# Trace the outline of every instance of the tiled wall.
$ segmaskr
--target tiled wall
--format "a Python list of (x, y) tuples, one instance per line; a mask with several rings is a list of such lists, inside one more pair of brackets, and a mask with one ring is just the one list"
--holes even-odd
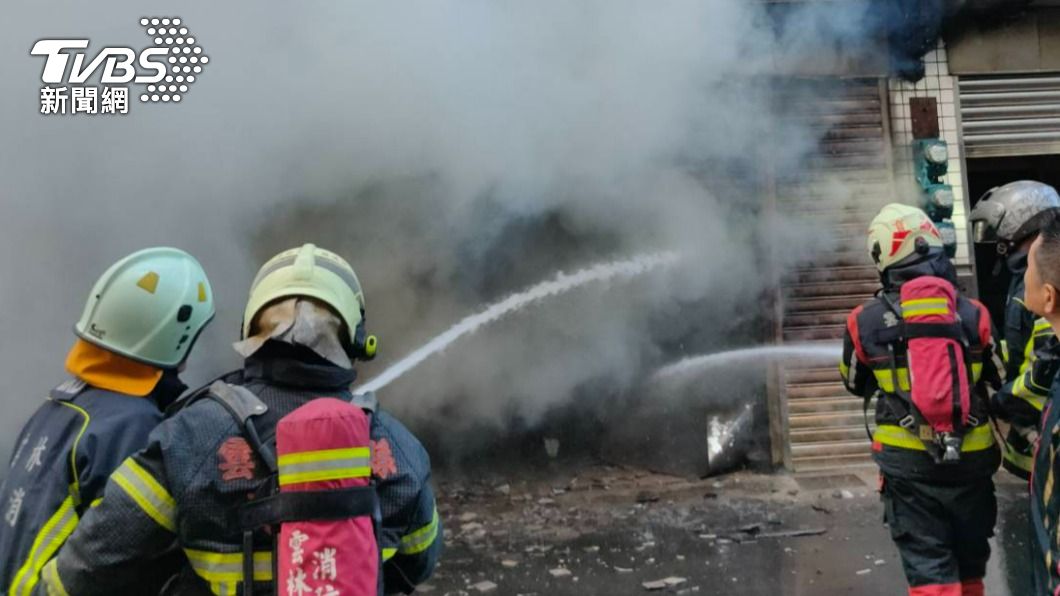
[(956, 261), (958, 266), (970, 266), (966, 213), (968, 203), (963, 180), (963, 157), (961, 153), (956, 96), (957, 90), (957, 79), (949, 74), (945, 46), (940, 42), (939, 47), (925, 56), (926, 76), (914, 85), (898, 79), (891, 79), (888, 83), (890, 99), (892, 138), (895, 154), (894, 159), (897, 187), (903, 202), (914, 203), (917, 199), (917, 189), (912, 170), (912, 125), (909, 103), (910, 98), (931, 97), (936, 98), (940, 119), (940, 133), (948, 145), (950, 158), (946, 182), (953, 187), (955, 198), (953, 221), (957, 230), (958, 248)]

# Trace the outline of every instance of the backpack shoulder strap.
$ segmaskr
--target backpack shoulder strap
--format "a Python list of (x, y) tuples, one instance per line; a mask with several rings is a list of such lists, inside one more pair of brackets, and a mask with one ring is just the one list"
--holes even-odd
[(242, 427), (251, 417), (261, 415), (267, 412), (268, 408), (255, 394), (245, 387), (231, 384), (218, 380), (209, 386), (209, 395), (223, 406)]
[(220, 381), (216, 381), (209, 387), (207, 396), (220, 404), (232, 416), (252, 447), (262, 459), (271, 473), (275, 474), (278, 468), (274, 452), (261, 440), (251, 418), (265, 414), (268, 410), (267, 405), (256, 395), (246, 387), (231, 384)]

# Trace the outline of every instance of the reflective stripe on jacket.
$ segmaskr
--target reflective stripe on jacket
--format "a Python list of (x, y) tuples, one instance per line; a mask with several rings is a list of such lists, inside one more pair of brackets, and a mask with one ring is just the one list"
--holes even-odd
[[(124, 593), (154, 570), (144, 563), (169, 548), (179, 547), (187, 557), (187, 569), (181, 572), (172, 593), (237, 594), (243, 577), (242, 530), (231, 512), (251, 494), (263, 494), (274, 481), (229, 412), (213, 398), (192, 399), (157, 428), (145, 450), (126, 461), (113, 477), (100, 506), (88, 514), (43, 578), (55, 578), (49, 586), (72, 595)], [(408, 430), (385, 412), (377, 411), (371, 417), (372, 467), (382, 512), (380, 547), (386, 560), (383, 570), (387, 593), (408, 592), (429, 576), (441, 552), (442, 540), (430, 483), (430, 462), (424, 449)], [(316, 397), (352, 398), (348, 389), (352, 377), (342, 369), (285, 358), (267, 358), (265, 348), (248, 361), (247, 370), (224, 379), (250, 389), (269, 409), (254, 421), (261, 440), (275, 450), (275, 423), (297, 407)], [(262, 531), (255, 534), (253, 567), (256, 593), (273, 593), (272, 539)]]
[[(989, 313), (980, 302), (958, 296), (957, 310), (968, 341), (968, 357), (974, 387), (972, 391), (972, 413), (980, 425), (967, 431), (962, 448), (964, 454), (958, 464), (936, 465), (919, 437), (899, 425), (910, 410), (904, 399), (897, 394), (896, 387), (905, 393), (911, 389), (906, 355), (901, 349), (895, 352), (893, 371), (888, 344), (879, 340), (880, 332), (900, 324), (900, 319), (880, 297), (874, 298), (850, 313), (845, 330), (843, 355), (839, 366), (841, 375), (848, 391), (863, 398), (878, 396), (875, 412), (876, 430), (873, 435), (873, 454), (876, 461), (886, 473), (899, 477), (928, 481), (959, 481), (964, 478), (992, 475), (1000, 461), (1000, 455), (989, 427), (985, 399), (985, 384), (1000, 384), (999, 375), (992, 361), (993, 339)], [(890, 299), (892, 304), (900, 303), (895, 289)]]
[(101, 497), (108, 477), (121, 461), (145, 445), (150, 432), (163, 418), (154, 396), (134, 397), (94, 388), (75, 378), (54, 389), (19, 434), (8, 473), (0, 490), (0, 506), (3, 516), (0, 526), (0, 579), (5, 594), (23, 596), (32, 592), (41, 570), (70, 535), (87, 509)]

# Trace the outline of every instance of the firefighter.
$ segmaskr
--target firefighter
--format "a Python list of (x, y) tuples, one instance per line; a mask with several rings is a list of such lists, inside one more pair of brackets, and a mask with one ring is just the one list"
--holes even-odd
[(1043, 405), (1050, 386), (1035, 384), (1033, 370), (1035, 352), (1054, 334), (1047, 321), (1036, 317), (1027, 308), (1024, 301), (1024, 274), (1027, 268), (1028, 250), (1046, 221), (1053, 216), (1060, 205), (1060, 197), (1052, 186), (1032, 181), (1016, 181), (988, 191), (977, 204), (970, 215), (977, 242), (994, 241), (1012, 276), (1007, 294), (1001, 352), (1005, 359), (1006, 383), (994, 398), (996, 414), (1009, 422), (1010, 426), (1003, 445), (1003, 464), (1006, 469), (1025, 480), (1030, 477), (1033, 447), (1036, 441)]
[(187, 253), (173, 248), (149, 248), (129, 255), (110, 267), (96, 282), (74, 331), (77, 337), (64, 366), (73, 377), (53, 390), (17, 436), (14, 455), (0, 493), (4, 516), (0, 532), (0, 593), (21, 596), (32, 592), (39, 572), (74, 530), (81, 517), (101, 498), (109, 475), (129, 456), (145, 446), (150, 432), (163, 420), (162, 410), (185, 390), (177, 375), (200, 332), (214, 316), (214, 304), (209, 282), (199, 263)]
[(1054, 333), (1037, 353), (1037, 363), (1032, 369), (1036, 382), (1050, 387), (1044, 411), (1041, 436), (1035, 452), (1031, 486), (1031, 521), (1033, 529), (1032, 541), (1034, 556), (1032, 562), (1035, 572), (1036, 595), (1053, 595), (1060, 591), (1060, 527), (1060, 494), (1055, 488), (1060, 463), (1056, 457), (1060, 444), (1060, 385), (1054, 380), (1060, 368), (1060, 343), (1055, 334), (1060, 321), (1060, 220), (1053, 219), (1042, 230), (1030, 248), (1025, 280), (1025, 305), (1032, 312), (1048, 321)]
[[(124, 462), (107, 486), (103, 502), (89, 514), (56, 558), (43, 569), (41, 582), (51, 594), (124, 594), (151, 581), (156, 570), (145, 562), (174, 543), (183, 550), (188, 562), (164, 594), (275, 594), (281, 585), (302, 594), (328, 593), (328, 589), (305, 578), (273, 577), (275, 556), (272, 531), (247, 532), (234, 512), (249, 500), (268, 493), (275, 480), (266, 452), (275, 453), (277, 421), (320, 396), (352, 401), (370, 414), (371, 470), (381, 512), (378, 547), (386, 593), (410, 592), (430, 575), (442, 549), (442, 531), (430, 482), (430, 461), (424, 448), (405, 427), (379, 407), (371, 395), (352, 396), (350, 387), (355, 378), (354, 361), (374, 357), (376, 338), (366, 334), (363, 293), (353, 269), (336, 254), (308, 244), (276, 255), (261, 268), (252, 285), (237, 350), (245, 357), (244, 367), (223, 380), (256, 405), (244, 407), (217, 400), (217, 384), (182, 401), (175, 412), (153, 432), (147, 448)], [(253, 420), (242, 428), (237, 420)]]
[[(990, 317), (984, 305), (956, 294), (956, 272), (946, 255), (938, 231), (923, 211), (906, 205), (890, 204), (883, 208), (869, 226), (868, 248), (880, 273), (882, 288), (873, 299), (855, 309), (848, 317), (840, 371), (848, 391), (865, 399), (866, 415), (870, 398), (876, 397), (875, 430), (871, 435), (873, 456), (880, 469), (880, 489), (886, 523), (900, 553), (911, 596), (981, 596), (996, 515), (993, 476), (1001, 459), (988, 423), (985, 384), (1001, 384), (991, 358), (992, 340)], [(948, 359), (922, 357), (917, 363), (908, 357), (916, 339), (952, 344)], [(944, 380), (941, 402), (925, 403), (910, 382), (929, 383), (941, 376)], [(910, 299), (904, 291), (924, 283), (948, 290), (950, 297)], [(927, 366), (940, 360), (946, 367), (921, 375), (911, 375), (912, 365)], [(948, 430), (938, 420), (937, 408), (951, 405), (951, 426)], [(917, 324), (922, 319), (938, 314), (951, 316), (952, 324)], [(968, 403), (955, 399), (963, 382)], [(961, 351), (966, 367), (959, 367)]]

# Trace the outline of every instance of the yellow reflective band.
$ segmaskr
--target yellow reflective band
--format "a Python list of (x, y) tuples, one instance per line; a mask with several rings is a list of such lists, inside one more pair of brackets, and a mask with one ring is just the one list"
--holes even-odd
[(922, 316), (935, 315), (947, 315), (951, 312), (947, 307), (935, 308), (925, 308), (920, 308), (905, 310), (903, 312), (903, 318), (908, 319)]
[(1001, 340), (1000, 344), (1002, 361), (1007, 365), (1009, 358), (1009, 349), (1008, 345), (1007, 340)]
[(42, 571), (42, 581), (48, 596), (69, 596), (59, 577), (57, 570), (57, 558), (54, 558), (46, 564)]
[[(893, 378), (891, 369), (888, 368), (884, 369), (874, 369), (873, 372), (880, 390), (886, 393), (895, 393)], [(907, 368), (897, 368), (900, 389), (906, 392), (910, 390), (909, 376)]]
[(850, 368), (846, 363), (841, 361), (839, 364), (839, 369), (841, 377), (845, 380), (849, 378), (849, 374)]
[[(184, 552), (195, 573), (210, 584), (219, 584), (210, 586), (215, 593), (223, 594), (230, 586), (220, 585), (241, 582), (243, 578), (243, 553), (225, 553), (184, 548)], [(254, 565), (254, 572), (253, 576), (255, 581), (272, 581), (272, 553), (268, 551), (261, 551), (253, 553)]]
[(973, 379), (973, 383), (978, 382), (981, 377), (983, 368), (983, 364), (980, 362), (973, 362), (971, 365)]
[(1022, 454), (1017, 451), (1008, 444), (1003, 442), (1002, 444), (1004, 453), (1003, 454), (1005, 459), (1021, 470), (1029, 472), (1033, 469), (1033, 458), (1029, 455)]
[[(87, 430), (91, 419), (87, 411), (80, 407), (69, 402), (57, 400), (51, 400), (60, 405), (72, 409), (79, 413), (83, 418), (82, 425), (73, 443), (70, 453), (70, 465), (73, 481), (74, 497), (80, 501), (81, 495), (80, 491), (79, 474), (76, 463), (76, 459), (78, 447), (80, 441)], [(74, 506), (81, 505), (78, 501)]]
[(401, 554), (406, 555), (416, 554), (427, 550), (434, 542), (438, 534), (438, 524), (439, 520), (436, 507), (432, 515), (432, 519), (430, 523), (412, 533), (401, 538), (401, 544), (399, 550)]
[[(873, 436), (873, 440), (882, 444), (900, 448), (921, 451), (926, 451), (926, 446), (918, 437), (906, 429), (896, 425), (885, 425), (879, 426)], [(970, 430), (964, 437), (962, 444), (962, 452), (973, 452), (988, 449), (996, 444), (994, 437), (989, 425), (984, 424)]]
[[(1045, 401), (1048, 393), (1048, 389), (1042, 388), (1039, 390), (1037, 385), (1033, 381), (1029, 372), (1019, 376), (1013, 385), (1012, 390), (1012, 394), (1028, 403), (1040, 412), (1044, 410)], [(1026, 385), (1029, 379), (1031, 386)]]
[(943, 307), (947, 307), (949, 303), (946, 298), (922, 298), (920, 299), (914, 299), (901, 301), (901, 305), (903, 309), (903, 315), (906, 308), (912, 308), (921, 306), (936, 307), (940, 306)]
[(370, 448), (366, 447), (351, 448), (301, 452), (282, 455), (279, 459), (279, 485), (284, 486), (300, 483), (357, 478), (368, 478), (371, 474), (371, 461)]
[(9, 596), (29, 596), (38, 582), (40, 571), (73, 532), (79, 520), (76, 513), (72, 497), (68, 497), (62, 503), (59, 508), (47, 521), (37, 535), (31, 547), (26, 561), (16, 574), (8, 592)]
[(285, 466), (308, 463), (312, 463), (357, 458), (370, 458), (370, 447), (357, 447), (355, 448), (348, 448), (300, 452), (284, 454), (279, 457), (278, 462), (279, 466)]
[(1035, 332), (1048, 331), (1052, 331), (1051, 325), (1047, 319), (1039, 318), (1035, 320), (1033, 331)]
[(394, 557), (397, 552), (397, 548), (382, 548), (382, 560), (385, 562)]
[(158, 482), (155, 478), (130, 457), (112, 474), (111, 479), (123, 489), (136, 503), (144, 512), (164, 528), (172, 532), (176, 531), (175, 517), (176, 507), (174, 499)]

